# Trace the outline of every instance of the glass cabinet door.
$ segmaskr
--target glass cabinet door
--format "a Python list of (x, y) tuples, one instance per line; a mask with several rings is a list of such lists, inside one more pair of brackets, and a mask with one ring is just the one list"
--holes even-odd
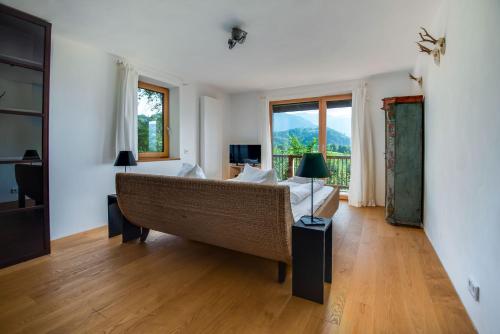
[(43, 126), (41, 117), (13, 115), (0, 113), (0, 162), (8, 160), (23, 160), (23, 156), (27, 156), (28, 160), (41, 160), (43, 157), (42, 146), (42, 128)]
[(29, 112), (42, 113), (43, 103), (43, 72), (15, 66), (0, 63), (0, 109), (3, 109), (17, 111), (25, 111)]
[(44, 60), (44, 43), (45, 29), (41, 26), (0, 12), (0, 57), (8, 60), (12, 62), (18, 62), (37, 67), (42, 67)]
[[(39, 163), (27, 163), (22, 163), (0, 164), (0, 212), (26, 208), (39, 207), (43, 206), (44, 202), (43, 193), (43, 166)], [(0, 230), (2, 225), (0, 223)]]
[(43, 157), (42, 132), (42, 117), (5, 114), (0, 113), (0, 211), (34, 206), (43, 204), (43, 168), (41, 162)]

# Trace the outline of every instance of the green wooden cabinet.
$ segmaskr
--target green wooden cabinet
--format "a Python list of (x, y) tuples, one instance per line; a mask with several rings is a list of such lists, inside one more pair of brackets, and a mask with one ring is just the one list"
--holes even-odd
[(405, 97), (396, 97), (383, 99), (385, 115), (385, 129), (386, 179), (386, 219), (389, 223), (422, 227), (423, 203), (423, 186), (424, 128), (423, 96), (407, 96)]

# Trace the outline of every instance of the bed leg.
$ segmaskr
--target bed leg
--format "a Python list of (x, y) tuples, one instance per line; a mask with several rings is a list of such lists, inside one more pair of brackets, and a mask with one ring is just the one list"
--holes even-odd
[(284, 262), (279, 261), (278, 264), (278, 282), (280, 283), (284, 283), (286, 278), (287, 266), (288, 265)]
[(150, 230), (147, 228), (142, 228), (141, 231), (140, 240), (143, 244), (145, 242), (148, 236)]
[(124, 219), (123, 222), (122, 239), (122, 243), (137, 239), (141, 237), (141, 228), (129, 222), (128, 220)]

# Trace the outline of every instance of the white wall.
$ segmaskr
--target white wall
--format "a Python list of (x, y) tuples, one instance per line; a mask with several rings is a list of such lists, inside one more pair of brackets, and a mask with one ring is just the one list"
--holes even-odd
[(259, 131), (260, 123), (260, 108), (263, 107), (262, 102), (262, 93), (256, 92), (235, 94), (230, 96), (230, 110), (228, 122), (226, 129), (227, 144), (260, 144)]
[[(424, 222), (426, 232), (440, 258), (471, 318), (480, 333), (500, 333), (500, 313), (498, 305), (500, 298), (500, 154), (498, 146), (500, 141), (500, 40), (497, 36), (500, 31), (500, 2), (496, 0), (454, 0), (446, 4), (432, 31), (437, 35), (446, 34), (447, 49), (439, 67), (427, 62), (428, 71), (423, 71), (424, 78), (426, 126)], [(467, 291), (467, 277), (473, 277), (481, 287), (480, 303), (476, 303)]]
[[(230, 102), (230, 126), (227, 130), (227, 143), (249, 143), (261, 143), (260, 130), (260, 123), (262, 108), (266, 108), (265, 97), (274, 100), (321, 96), (351, 92), (353, 81), (341, 82), (290, 88), (261, 92), (250, 92), (231, 95)], [(380, 109), (382, 105), (381, 99), (385, 97), (412, 95), (417, 91), (414, 85), (408, 78), (407, 71), (402, 71), (378, 75), (367, 78), (368, 88), (368, 109), (373, 126), (376, 185), (376, 201), (377, 205), (383, 206), (385, 202), (385, 162), (384, 157), (385, 145), (384, 114)]]
[[(114, 174), (122, 169), (113, 166), (114, 156), (115, 91), (117, 75), (115, 57), (97, 49), (67, 39), (55, 34), (52, 41), (49, 138), (50, 142), (50, 192), (51, 240), (107, 224), (107, 204), (106, 195), (114, 192)], [(141, 163), (131, 169), (135, 172), (171, 175), (175, 174), (183, 161), (194, 163), (198, 163), (198, 126), (199, 96), (206, 95), (216, 97), (226, 104), (226, 96), (215, 88), (203, 85), (191, 84), (186, 86), (181, 85), (175, 101), (180, 109), (177, 122), (179, 126), (179, 146), (177, 150), (183, 160)]]
[(223, 179), (223, 168), (224, 136), (224, 125), (225, 115), (220, 101), (214, 98), (203, 96), (200, 99), (200, 147), (200, 165), (204, 172), (207, 178), (214, 179)]
[(113, 193), (113, 175), (115, 170), (112, 166), (112, 129), (116, 75), (116, 64), (111, 56), (88, 47), (54, 36), (52, 40), (52, 52), (49, 124), (49, 163), (51, 239), (90, 229), (104, 224), (106, 215), (106, 194)]
[(414, 95), (418, 94), (418, 87), (412, 81), (408, 79), (408, 71), (390, 73), (377, 75), (368, 78), (367, 97), (367, 107), (370, 113), (373, 129), (374, 156), (375, 160), (376, 198), (376, 204), (380, 206), (385, 206), (385, 158), (384, 154), (385, 150), (385, 113), (380, 109), (382, 106), (382, 99), (386, 97)]

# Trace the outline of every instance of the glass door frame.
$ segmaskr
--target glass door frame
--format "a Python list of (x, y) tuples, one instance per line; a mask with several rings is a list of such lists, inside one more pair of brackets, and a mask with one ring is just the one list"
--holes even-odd
[(318, 142), (318, 151), (322, 153), (326, 160), (326, 145), (327, 111), (327, 102), (334, 101), (339, 101), (352, 100), (352, 96), (351, 92), (346, 94), (332, 95), (316, 97), (303, 98), (299, 98), (283, 100), (269, 101), (269, 120), (270, 128), (269, 128), (271, 139), (271, 152), (273, 149), (273, 106), (278, 105), (298, 103), (309, 102), (319, 102), (319, 121), (318, 125), (319, 129)]

